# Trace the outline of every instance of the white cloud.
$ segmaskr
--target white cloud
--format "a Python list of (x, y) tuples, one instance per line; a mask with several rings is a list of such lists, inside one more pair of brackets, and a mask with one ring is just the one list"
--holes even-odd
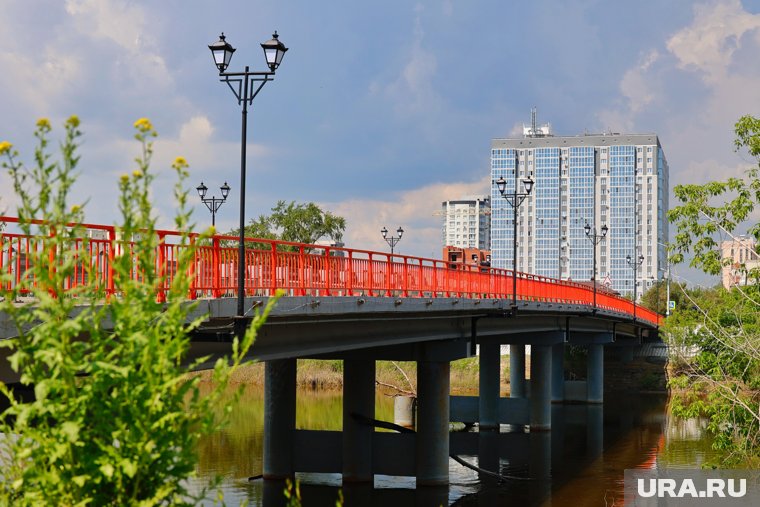
[(490, 176), (486, 176), (477, 181), (469, 182), (435, 183), (420, 188), (398, 193), (390, 200), (367, 200), (355, 199), (334, 203), (321, 203), (323, 208), (347, 219), (347, 228), (344, 240), (346, 247), (382, 251), (386, 250), (387, 246), (379, 233), (383, 226), (393, 231), (400, 225), (406, 232), (396, 248), (397, 252), (418, 256), (440, 258), (442, 245), (441, 238), (442, 218), (436, 214), (440, 210), (440, 202), (469, 195), (489, 194)]
[(437, 71), (437, 59), (433, 52), (423, 47), (424, 33), (422, 26), (421, 17), (424, 11), (423, 7), (419, 4), (414, 8), (416, 13), (412, 45), (406, 62), (399, 75), (386, 86), (382, 86), (374, 82), (370, 84), (370, 93), (381, 91), (393, 105), (394, 111), (401, 116), (427, 115), (441, 110), (441, 100), (432, 83)]
[(145, 16), (142, 9), (128, 2), (103, 0), (67, 0), (65, 6), (66, 11), (72, 18), (78, 31), (83, 34), (89, 34), (94, 37), (108, 39), (114, 42), (126, 50), (131, 52), (140, 50), (143, 29), (145, 22)]
[(742, 38), (745, 33), (760, 29), (760, 14), (752, 14), (745, 11), (739, 0), (726, 0), (721, 2), (695, 5), (694, 10), (695, 17), (692, 25), (674, 34), (667, 42), (667, 48), (678, 60), (678, 66), (683, 69), (695, 70), (701, 73), (705, 82), (716, 86), (725, 77), (732, 62), (732, 55), (742, 46)]
[(637, 65), (625, 73), (620, 84), (620, 89), (623, 95), (629, 102), (629, 107), (634, 114), (654, 100), (654, 92), (651, 79), (646, 75), (651, 66), (658, 60), (659, 56), (658, 50), (654, 49), (644, 56)]

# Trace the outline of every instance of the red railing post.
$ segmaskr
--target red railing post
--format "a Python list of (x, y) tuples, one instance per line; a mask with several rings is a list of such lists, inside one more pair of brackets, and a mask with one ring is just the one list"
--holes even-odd
[(272, 241), (271, 246), (271, 270), (270, 291), (269, 295), (274, 297), (277, 287), (277, 282), (276, 278), (277, 274), (277, 256), (276, 243)]
[(391, 296), (391, 280), (393, 268), (392, 260), (392, 256), (389, 254), (387, 254), (387, 258), (385, 282), (386, 287), (385, 288), (385, 296)]
[(116, 241), (116, 235), (115, 228), (111, 226), (108, 230), (109, 243), (107, 260), (106, 273), (107, 278), (106, 283), (106, 290), (107, 298), (114, 294), (114, 269)]
[(347, 296), (353, 296), (353, 251), (349, 249), (347, 259), (346, 280), (346, 284)]
[(331, 296), (332, 276), (332, 268), (330, 260), (330, 248), (325, 246), (324, 250), (325, 264), (325, 278), (326, 276), (325, 285), (325, 296)]
[(159, 284), (158, 291), (156, 298), (157, 302), (162, 303), (166, 301), (165, 287), (166, 279), (166, 265), (165, 238), (163, 233), (158, 233), (159, 238), (157, 255), (158, 279)]
[(215, 234), (212, 238), (212, 295), (214, 298), (218, 298), (222, 296), (221, 281), (221, 273), (220, 264), (221, 260), (220, 251), (220, 242), (218, 237)]
[[(195, 242), (195, 235), (191, 234), (189, 237), (189, 246), (193, 251), (193, 259), (188, 269), (188, 275), (190, 278), (190, 285), (188, 297), (191, 301), (197, 299), (198, 278), (196, 276), (196, 265), (200, 260), (200, 251), (194, 248)], [(180, 254), (178, 250), (176, 254)]]
[(402, 297), (408, 297), (409, 291), (409, 280), (408, 276), (407, 257), (405, 256), (403, 257), (402, 278)]
[(307, 266), (305, 254), (305, 248), (302, 244), (299, 248), (298, 263), (299, 261), (299, 275), (300, 281), (299, 296), (305, 296), (307, 291)]

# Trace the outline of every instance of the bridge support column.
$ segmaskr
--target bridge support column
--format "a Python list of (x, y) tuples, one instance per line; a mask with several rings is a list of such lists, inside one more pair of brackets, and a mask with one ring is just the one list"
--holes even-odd
[(434, 486), (449, 485), (449, 424), (450, 364), (446, 362), (438, 362), (418, 361), (418, 421), (416, 439), (416, 477), (418, 486)]
[(587, 369), (587, 403), (603, 403), (603, 356), (604, 350), (602, 344), (588, 344)]
[(541, 345), (532, 345), (531, 349), (530, 400), (531, 409), (530, 418), (530, 428), (531, 432), (551, 429), (551, 383), (552, 353), (551, 346)]
[(515, 398), (523, 398), (526, 396), (525, 381), (525, 345), (512, 344), (510, 347), (510, 397)]
[(552, 371), (551, 380), (551, 402), (560, 402), (564, 401), (564, 357), (565, 347), (563, 342), (552, 346), (552, 352), (551, 367)]
[(343, 442), (343, 482), (369, 482), (373, 481), (372, 464), (372, 441), (374, 429), (371, 425), (362, 424), (355, 420), (352, 414), (356, 414), (371, 419), (375, 419), (375, 377), (376, 369), (374, 360), (345, 360), (343, 378), (343, 430), (342, 434)]
[(479, 360), (479, 430), (499, 430), (500, 371), (500, 344), (481, 344), (479, 349), (480, 353)]
[(296, 404), (296, 359), (284, 359), (265, 362), (264, 411), (263, 474), (264, 479), (283, 479), (294, 476), (294, 460), (293, 443), (295, 426)]

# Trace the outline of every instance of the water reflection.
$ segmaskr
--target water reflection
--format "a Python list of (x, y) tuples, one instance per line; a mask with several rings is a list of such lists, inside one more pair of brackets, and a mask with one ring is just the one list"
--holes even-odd
[[(552, 432), (530, 433), (502, 428), (502, 432), (464, 432), (451, 434), (451, 451), (469, 463), (514, 479), (501, 483), (450, 460), (450, 488), (415, 488), (415, 478), (376, 476), (374, 485), (344, 485), (343, 491), (347, 506), (393, 505), (399, 507), (415, 505), (499, 506), (573, 506), (622, 505), (624, 469), (658, 466), (696, 467), (715, 456), (699, 422), (680, 421), (666, 417), (666, 396), (636, 395), (609, 399), (604, 405), (555, 405), (552, 409)], [(199, 482), (215, 474), (223, 475), (222, 488), (227, 504), (235, 505), (246, 499), (252, 505), (282, 505), (284, 484), (246, 480), (261, 473), (263, 414), (263, 392), (250, 389), (235, 412), (230, 427), (203, 441), (200, 447)], [(342, 425), (341, 393), (305, 392), (298, 392), (296, 428), (339, 431)], [(334, 505), (342, 482), (340, 474), (298, 474), (304, 505)], [(376, 400), (377, 419), (393, 421), (393, 399), (379, 394)]]

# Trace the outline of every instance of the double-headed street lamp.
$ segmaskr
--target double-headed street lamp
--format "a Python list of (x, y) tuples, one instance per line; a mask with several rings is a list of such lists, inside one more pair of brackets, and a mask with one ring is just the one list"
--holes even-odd
[(220, 188), (222, 198), (217, 198), (214, 196), (207, 198), (205, 197), (207, 193), (208, 189), (203, 182), (196, 188), (202, 201), (212, 214), (212, 226), (215, 226), (215, 216), (217, 211), (226, 200), (229, 194), (230, 188), (226, 181)]
[(389, 245), (391, 248), (391, 255), (393, 255), (395, 245), (401, 240), (404, 230), (399, 226), (396, 232), (397, 236), (396, 237), (392, 236), (388, 237), (388, 231), (386, 227), (385, 227), (380, 231), (384, 239)]
[(517, 308), (516, 296), (517, 284), (517, 226), (518, 210), (523, 201), (530, 195), (534, 182), (529, 177), (522, 180), (525, 192), (517, 192), (517, 186), (515, 183), (515, 188), (513, 192), (509, 193), (506, 192), (506, 180), (502, 177), (495, 182), (499, 192), (502, 196), (510, 205), (513, 209), (513, 262), (512, 266), (513, 278), (512, 305), (511, 304), (512, 315), (516, 314)]
[(608, 232), (608, 227), (605, 223), (601, 228), (601, 232), (599, 235), (594, 227), (593, 230), (587, 222), (584, 228), (586, 236), (593, 243), (593, 270), (592, 274), (593, 292), (593, 312), (596, 313), (597, 309), (597, 304), (596, 300), (597, 296), (597, 261), (596, 248), (603, 238), (605, 238)]
[(638, 259), (634, 259), (629, 255), (627, 255), (626, 260), (628, 264), (633, 270), (633, 282), (634, 280), (633, 297), (634, 309), (633, 318), (635, 322), (636, 317), (637, 285), (637, 271), (638, 267), (642, 265), (644, 260), (644, 255), (639, 255)]
[(245, 294), (245, 200), (246, 178), (246, 148), (248, 107), (265, 84), (273, 79), (276, 70), (279, 66), (285, 53), (288, 49), (278, 38), (276, 30), (271, 40), (261, 44), (270, 72), (250, 72), (248, 65), (243, 72), (225, 72), (229, 65), (235, 49), (227, 42), (223, 32), (218, 41), (208, 46), (211, 51), (222, 82), (226, 83), (232, 91), (242, 109), (241, 167), (240, 176), (239, 243), (238, 256), (238, 283), (237, 316), (242, 318), (245, 314), (244, 304)]

